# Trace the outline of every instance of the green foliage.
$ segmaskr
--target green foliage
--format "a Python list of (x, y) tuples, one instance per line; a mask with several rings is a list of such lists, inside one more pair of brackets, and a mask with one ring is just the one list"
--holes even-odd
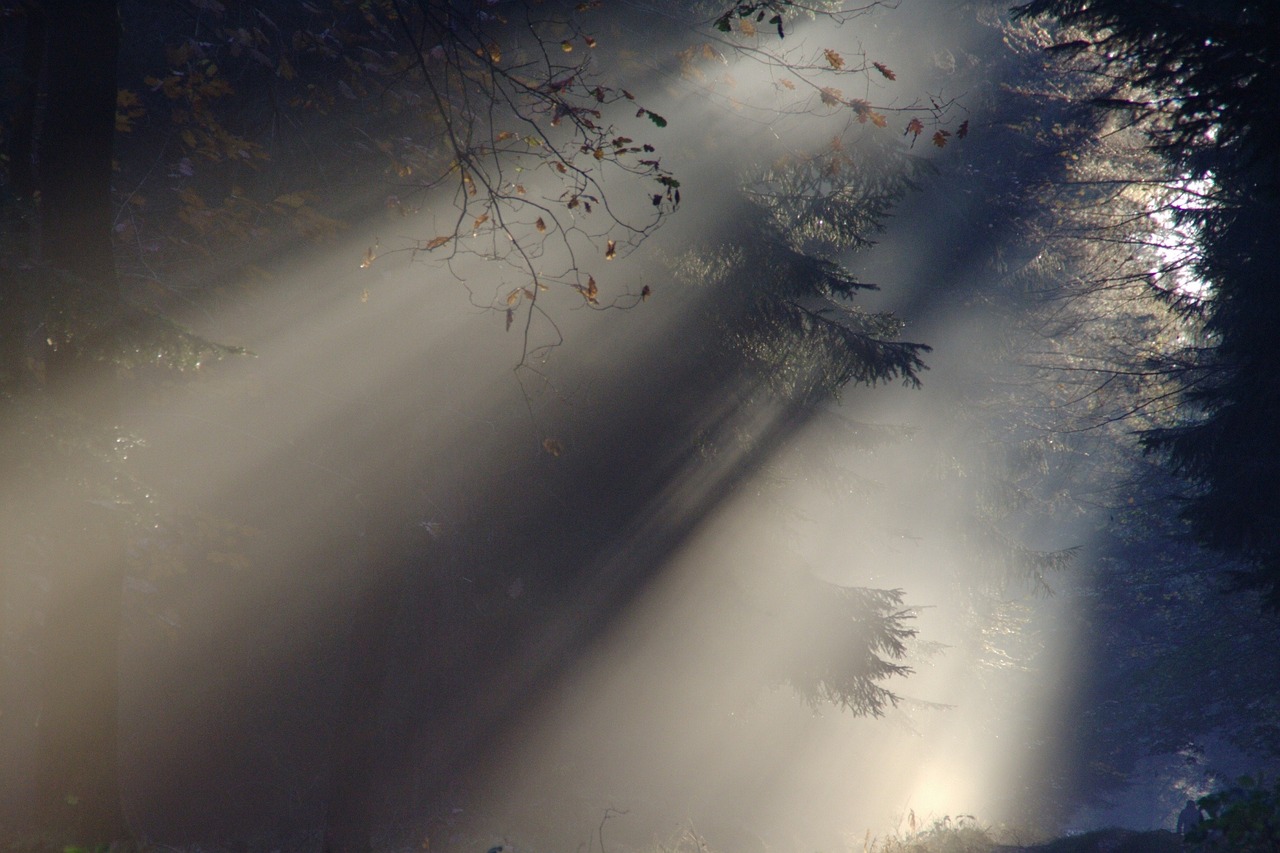
[(1187, 835), (1187, 840), (1202, 851), (1229, 851), (1233, 853), (1270, 853), (1280, 848), (1280, 780), (1268, 786), (1261, 775), (1256, 778), (1247, 776), (1240, 779), (1235, 787), (1203, 797), (1197, 803), (1208, 816)]

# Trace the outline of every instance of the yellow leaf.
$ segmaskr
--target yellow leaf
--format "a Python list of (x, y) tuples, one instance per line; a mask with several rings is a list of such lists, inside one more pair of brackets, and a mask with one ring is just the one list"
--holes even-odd
[(753, 22), (743, 18), (740, 22), (740, 31), (744, 36), (753, 37), (757, 34), (757, 30)]
[(604, 150), (601, 148), (596, 148), (593, 153), (593, 157), (598, 161), (604, 159)]
[(568, 40), (564, 40), (561, 44), (561, 48), (563, 52), (568, 53), (573, 51), (573, 47), (572, 43)]

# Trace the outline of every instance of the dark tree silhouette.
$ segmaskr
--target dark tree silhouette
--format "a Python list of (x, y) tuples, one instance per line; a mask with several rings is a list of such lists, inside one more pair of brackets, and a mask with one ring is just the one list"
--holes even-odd
[(1280, 126), (1280, 12), (1273, 4), (1249, 2), (1158, 2), (1134, 4), (1110, 0), (1036, 0), (1017, 9), (1021, 16), (1050, 15), (1064, 27), (1063, 51), (1090, 50), (1097, 70), (1114, 81), (1098, 102), (1102, 107), (1126, 111), (1146, 128), (1152, 148), (1164, 156), (1176, 177), (1194, 189), (1173, 212), (1176, 223), (1193, 230), (1199, 242), (1194, 268), (1205, 289), (1163, 293), (1188, 315), (1203, 317), (1203, 332), (1185, 354), (1192, 367), (1182, 374), (1183, 412), (1181, 423), (1146, 433), (1145, 446), (1164, 457), (1190, 485), (1183, 514), (1199, 540), (1238, 561), (1243, 567), (1232, 572), (1238, 586), (1259, 590), (1268, 608), (1280, 610), (1280, 454), (1275, 441), (1275, 425), (1280, 414), (1280, 352), (1273, 337), (1280, 321), (1280, 247), (1273, 234), (1280, 217), (1280, 158), (1275, 143)]

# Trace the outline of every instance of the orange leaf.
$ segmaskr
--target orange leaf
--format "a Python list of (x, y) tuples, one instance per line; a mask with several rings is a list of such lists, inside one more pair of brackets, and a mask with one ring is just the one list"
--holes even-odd
[(824, 55), (831, 68), (838, 70), (842, 69), (845, 63), (843, 57), (838, 53), (831, 49), (824, 49)]
[(884, 64), (879, 62), (873, 62), (873, 66), (887, 79), (892, 81), (896, 79), (896, 74)]
[(911, 118), (903, 135), (910, 133), (917, 137), (923, 132), (924, 128), (923, 124), (919, 118)]
[(937, 130), (932, 138), (932, 141), (935, 146), (942, 149), (947, 143), (947, 139), (951, 134), (945, 130)]
[(486, 213), (481, 215), (476, 218), (473, 224), (473, 231), (477, 230), (482, 225), (489, 220), (489, 214)]
[(425, 250), (429, 251), (444, 245), (451, 241), (453, 239), (452, 235), (442, 235), (434, 238), (425, 245)]
[(597, 284), (593, 277), (589, 276), (587, 285), (583, 292), (585, 298), (592, 304), (598, 304), (597, 298), (599, 293)]
[(517, 304), (521, 296), (521, 288), (515, 288), (506, 296), (506, 305), (511, 308)]

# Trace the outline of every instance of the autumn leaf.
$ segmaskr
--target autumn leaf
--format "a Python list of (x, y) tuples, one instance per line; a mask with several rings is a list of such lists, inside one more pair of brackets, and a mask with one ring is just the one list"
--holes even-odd
[(506, 313), (505, 326), (505, 330), (509, 331), (514, 321), (514, 308), (507, 308)]
[(560, 457), (564, 450), (563, 445), (558, 440), (551, 438), (545, 438), (542, 442), (542, 447), (545, 452), (554, 457)]
[(607, 241), (607, 245), (605, 255), (605, 260), (613, 260), (616, 255), (616, 241), (611, 239)]
[(959, 126), (956, 132), (956, 139), (963, 139), (968, 135), (969, 129), (969, 120), (965, 119)]
[(505, 302), (508, 307), (514, 307), (519, 301), (522, 295), (521, 288), (515, 288), (507, 296)]
[(835, 106), (841, 103), (843, 98), (843, 93), (838, 89), (830, 87), (823, 87), (820, 91), (820, 96), (823, 104), (829, 106)]
[(504, 130), (497, 135), (494, 140), (495, 143), (499, 143), (515, 137), (515, 133), (508, 130)]
[(757, 30), (753, 22), (743, 18), (740, 22), (739, 28), (742, 35), (748, 37), (753, 37), (757, 35)]
[(896, 80), (896, 74), (884, 64), (879, 62), (873, 62), (873, 66), (882, 76), (891, 81)]
[(937, 130), (932, 137), (932, 143), (939, 148), (943, 148), (947, 143), (947, 139), (951, 134), (945, 130)]
[(473, 223), (473, 232), (477, 231), (483, 224), (489, 220), (489, 214), (485, 213), (476, 218)]
[(589, 276), (587, 285), (583, 291), (584, 297), (592, 304), (598, 304), (598, 296), (599, 290), (596, 282), (592, 276)]
[(913, 147), (920, 134), (924, 131), (924, 126), (919, 118), (912, 118), (909, 122), (903, 134), (904, 136), (909, 133), (913, 134), (911, 142), (911, 147)]
[(831, 49), (824, 49), (824, 57), (833, 70), (839, 70), (843, 68), (845, 64), (843, 57), (837, 52)]
[(540, 233), (546, 233), (547, 227), (542, 217), (539, 217), (536, 222), (535, 225), (536, 230)]
[(563, 52), (567, 53), (572, 52), (574, 48), (572, 44), (569, 40), (564, 40), (561, 44), (561, 48)]
[(796, 88), (795, 84), (789, 79), (784, 79), (780, 81), (780, 85), (789, 90), (794, 91)]
[(649, 285), (645, 285), (641, 291), (641, 301), (647, 301), (652, 294), (652, 290)]
[(373, 247), (369, 247), (366, 252), (360, 266), (361, 269), (369, 268), (375, 260), (376, 256)]
[(887, 118), (883, 115), (871, 109), (868, 114), (871, 121), (874, 126), (881, 128), (887, 127)]
[(424, 245), (425, 250), (430, 251), (442, 246), (448, 243), (453, 239), (452, 235), (442, 235), (434, 238)]
[(642, 117), (647, 116), (658, 128), (666, 127), (668, 123), (666, 119), (660, 115), (644, 108), (640, 108), (636, 113), (636, 117)]
[(585, 36), (584, 41), (587, 47), (594, 49), (597, 45), (597, 40), (593, 37), (589, 36)]

